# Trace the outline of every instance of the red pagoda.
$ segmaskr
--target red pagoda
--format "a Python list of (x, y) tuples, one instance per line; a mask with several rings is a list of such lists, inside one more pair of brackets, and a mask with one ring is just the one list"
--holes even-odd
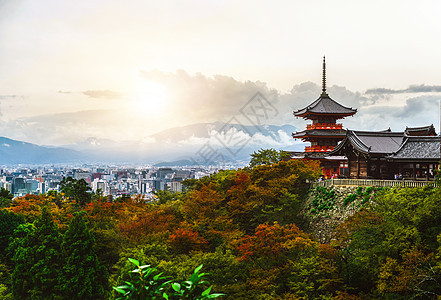
[(305, 142), (310, 142), (311, 145), (305, 147), (305, 152), (300, 157), (310, 159), (316, 159), (320, 160), (322, 166), (326, 177), (337, 176), (345, 176), (345, 167), (347, 170), (347, 162), (345, 157), (327, 157), (326, 153), (332, 151), (337, 144), (346, 137), (346, 132), (341, 124), (337, 123), (337, 120), (342, 119), (349, 116), (353, 116), (358, 110), (346, 107), (338, 103), (329, 97), (326, 91), (326, 65), (324, 56), (323, 61), (322, 93), (318, 99), (306, 107), (294, 112), (294, 116), (298, 117), (302, 117), (307, 120), (312, 120), (312, 123), (307, 125), (306, 130), (292, 134), (293, 138), (298, 138)]

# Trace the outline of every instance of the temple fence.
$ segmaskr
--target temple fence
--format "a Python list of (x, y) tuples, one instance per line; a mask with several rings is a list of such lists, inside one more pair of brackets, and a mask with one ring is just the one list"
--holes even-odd
[(406, 187), (422, 187), (431, 184), (437, 186), (434, 181), (425, 181), (403, 180), (387, 180), (365, 179), (329, 179), (318, 182), (311, 183), (311, 188), (322, 187), (328, 187), (336, 185), (345, 186), (363, 186), (384, 187), (393, 187), (397, 186)]

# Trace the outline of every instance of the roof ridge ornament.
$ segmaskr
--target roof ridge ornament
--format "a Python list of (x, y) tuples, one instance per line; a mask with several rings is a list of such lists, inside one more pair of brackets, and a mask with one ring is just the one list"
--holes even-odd
[(327, 95), (326, 90), (326, 67), (325, 56), (323, 56), (323, 63), (322, 84), (322, 95)]

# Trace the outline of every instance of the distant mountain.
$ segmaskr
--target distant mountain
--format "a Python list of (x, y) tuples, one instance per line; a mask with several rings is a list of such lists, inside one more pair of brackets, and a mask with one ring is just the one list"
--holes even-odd
[(198, 165), (218, 163), (231, 164), (246, 164), (249, 160), (250, 154), (260, 149), (274, 148), (280, 150), (300, 151), (304, 148), (303, 144), (296, 141), (290, 135), (297, 130), (293, 125), (267, 125), (255, 126), (215, 122), (213, 123), (201, 123), (168, 129), (135, 141), (116, 141), (91, 137), (83, 141), (61, 147), (47, 147), (0, 137), (0, 164), (33, 164), (85, 162), (92, 163), (158, 163), (162, 166), (173, 166), (199, 164)]
[(189, 160), (175, 160), (177, 161), (162, 162), (154, 164), (153, 166), (158, 167), (166, 167), (183, 166), (192, 166), (197, 164), (196, 162)]
[(76, 162), (80, 161), (84, 158), (82, 153), (74, 150), (58, 147), (52, 147), (40, 146), (26, 142), (18, 141), (3, 137), (0, 137), (0, 164), (4, 165), (7, 164), (34, 164), (57, 163), (63, 163)]
[(288, 136), (291, 136), (292, 132), (296, 131), (296, 127), (288, 124), (279, 126), (277, 125), (261, 125), (257, 126), (237, 124), (229, 124), (222, 122), (214, 122), (212, 123), (200, 123), (167, 129), (150, 136), (154, 138), (158, 141), (172, 141), (177, 142), (189, 139), (190, 138), (208, 138), (217, 133), (233, 129), (240, 131), (253, 136), (259, 133), (266, 136), (277, 138), (279, 131), (285, 132)]
[[(89, 161), (95, 162), (136, 163), (157, 163), (162, 162), (163, 166), (184, 164), (189, 165), (188, 161), (204, 164), (220, 161), (232, 163), (249, 160), (250, 154), (257, 150), (271, 148), (282, 150), (299, 151), (303, 149), (304, 145), (293, 139), (291, 134), (296, 131), (296, 127), (289, 125), (267, 125), (255, 126), (215, 122), (213, 123), (201, 123), (167, 129), (135, 141), (115, 141), (93, 137), (77, 143), (64, 146), (82, 152), (87, 156)], [(216, 157), (207, 159), (207, 151), (209, 148)]]

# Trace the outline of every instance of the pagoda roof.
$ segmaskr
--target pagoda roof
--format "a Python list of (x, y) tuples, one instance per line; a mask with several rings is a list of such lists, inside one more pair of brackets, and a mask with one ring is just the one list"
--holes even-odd
[(420, 161), (424, 160), (429, 161), (440, 161), (440, 144), (441, 136), (406, 136), (405, 140), (399, 149), (396, 152), (386, 157), (393, 160), (413, 161), (417, 160)]
[(316, 137), (335, 137), (344, 138), (346, 134), (346, 130), (342, 129), (314, 129), (310, 130), (306, 130), (294, 133), (292, 135), (293, 138), (297, 138)]
[(406, 135), (411, 136), (434, 136), (436, 135), (436, 131), (433, 125), (434, 124), (432, 124), (428, 126), (416, 127), (406, 127), (405, 131)]
[(305, 108), (293, 112), (295, 117), (302, 117), (306, 118), (311, 115), (333, 115), (336, 117), (341, 117), (341, 118), (355, 114), (357, 110), (352, 108), (346, 107), (342, 105), (330, 98), (326, 91), (326, 68), (325, 57), (323, 57), (323, 62), (322, 85), (322, 93), (319, 98)]
[(346, 107), (331, 99), (327, 93), (323, 92), (318, 99), (306, 107), (302, 109), (295, 111), (294, 114), (297, 117), (306, 117), (309, 115), (337, 115), (343, 117), (354, 115), (357, 111), (357, 109)]
[(405, 136), (404, 132), (393, 132), (389, 129), (382, 131), (359, 131), (347, 130), (346, 136), (344, 140), (335, 147), (333, 151), (330, 152), (331, 155), (340, 153), (342, 149), (349, 145), (359, 152), (367, 154), (391, 154), (395, 152), (399, 149), (403, 142)]

